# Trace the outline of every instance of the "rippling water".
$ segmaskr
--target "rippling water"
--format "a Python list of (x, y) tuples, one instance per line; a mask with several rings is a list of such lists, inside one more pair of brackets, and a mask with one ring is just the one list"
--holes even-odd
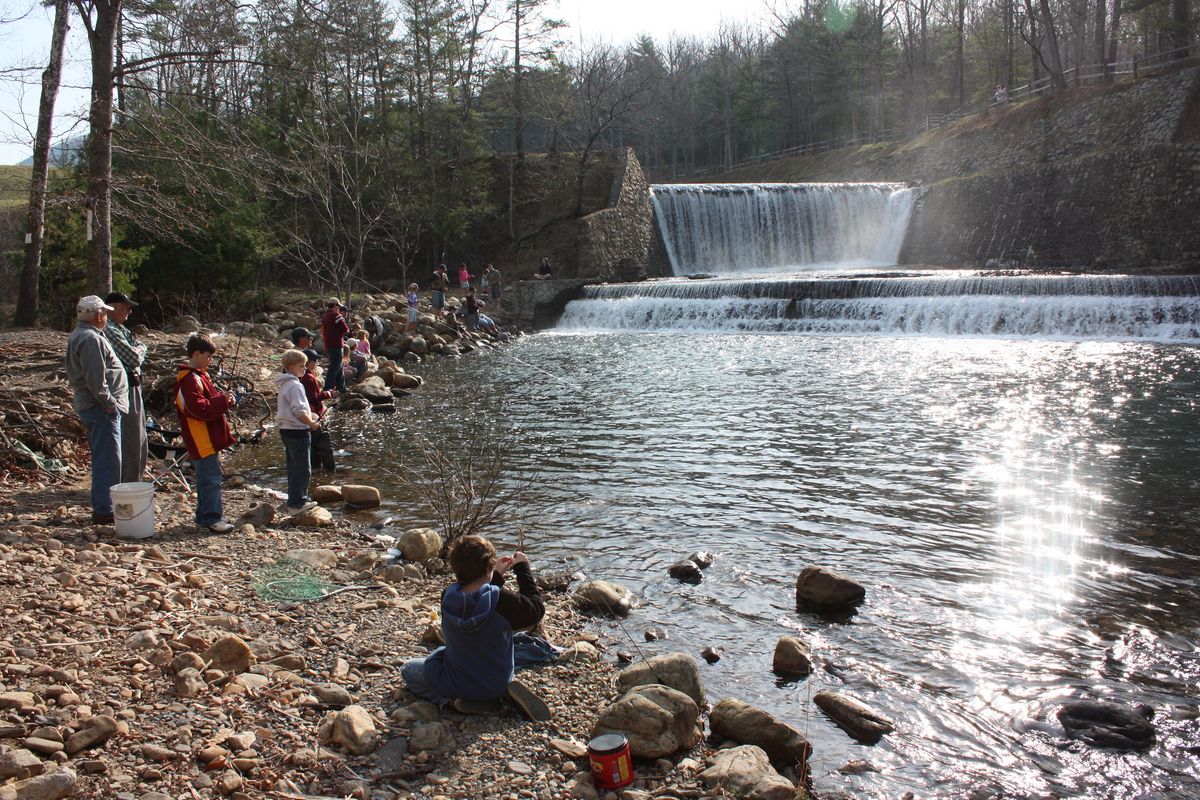
[[(812, 741), (815, 788), (863, 797), (1116, 797), (1197, 797), (1200, 793), (1196, 707), (1200, 602), (1198, 381), (1200, 349), (1156, 344), (919, 338), (618, 333), (533, 336), (508, 349), (429, 367), (426, 386), (394, 416), (344, 418), (336, 437), (371, 480), (387, 486), (386, 470), (412, 458), (414, 433), (455, 449), (475, 430), (494, 437), (516, 430), (513, 465), (539, 467), (546, 507), (526, 536), (535, 565), (570, 565), (632, 587), (644, 602), (625, 625), (637, 640), (646, 627), (663, 627), (671, 639), (639, 646), (645, 653), (723, 646), (724, 659), (701, 670), (711, 700), (731, 694), (767, 709), (799, 727)], [(1117, 754), (1065, 742), (1052, 713), (1062, 700), (1087, 696), (1154, 705), (1159, 741), (1148, 753)], [(794, 577), (809, 562), (843, 571), (867, 585), (867, 601), (851, 619), (826, 619), (794, 609)], [(809, 702), (821, 688), (848, 692), (896, 719), (899, 729), (873, 748), (854, 744)], [(778, 686), (769, 669), (774, 641), (787, 632), (809, 641), (818, 667), (809, 680)], [(679, 585), (665, 575), (670, 562), (699, 548), (721, 555), (700, 586)], [(850, 776), (838, 768), (862, 758), (877, 770)], [(600, 626), (621, 648), (632, 649), (620, 627)], [(394, 510), (416, 507), (393, 486)], [(265, 477), (282, 486), (282, 467), (271, 467)], [(403, 512), (404, 525), (421, 521), (418, 511)], [(265, 447), (252, 458), (276, 457)]]

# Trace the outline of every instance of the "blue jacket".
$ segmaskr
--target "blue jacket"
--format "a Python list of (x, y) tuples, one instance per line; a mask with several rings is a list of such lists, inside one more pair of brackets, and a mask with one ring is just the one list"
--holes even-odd
[(463, 592), (458, 582), (447, 587), (441, 600), (442, 632), (446, 644), (429, 655), (425, 663), (425, 678), (437, 692), (446, 697), (476, 700), (488, 700), (503, 696), (514, 675), (513, 627), (520, 629), (535, 626), (544, 614), (544, 606), (528, 565), (523, 563), (514, 567), (520, 594), (502, 588), (505, 576), (500, 576), (474, 592)]

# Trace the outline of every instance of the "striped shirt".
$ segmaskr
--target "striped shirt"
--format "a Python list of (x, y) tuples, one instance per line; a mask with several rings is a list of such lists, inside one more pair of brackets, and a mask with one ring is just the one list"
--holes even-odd
[(110, 319), (104, 329), (103, 333), (112, 346), (117, 356), (128, 372), (134, 375), (140, 375), (142, 365), (148, 352), (148, 346), (144, 343), (138, 342), (128, 329)]

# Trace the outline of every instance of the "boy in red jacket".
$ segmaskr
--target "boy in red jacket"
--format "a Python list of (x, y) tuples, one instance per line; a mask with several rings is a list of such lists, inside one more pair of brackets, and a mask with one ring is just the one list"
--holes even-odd
[(190, 455), (196, 479), (197, 503), (195, 518), (196, 524), (220, 535), (234, 530), (232, 524), (223, 518), (220, 488), (222, 479), (218, 452), (236, 443), (224, 415), (231, 405), (231, 396), (216, 389), (207, 373), (216, 349), (211, 339), (201, 334), (194, 334), (187, 341), (188, 362), (180, 367), (174, 387), (174, 395), (180, 429)]
[[(324, 408), (323, 400), (336, 397), (338, 393), (335, 388), (322, 391), (317, 372), (319, 354), (310, 348), (303, 351), (307, 359), (306, 370), (300, 380), (305, 389), (306, 396), (312, 412), (323, 419)], [(311, 433), (311, 464), (314, 469), (320, 468), (331, 472), (335, 470), (334, 452), (330, 434), (322, 424), (321, 428)]]

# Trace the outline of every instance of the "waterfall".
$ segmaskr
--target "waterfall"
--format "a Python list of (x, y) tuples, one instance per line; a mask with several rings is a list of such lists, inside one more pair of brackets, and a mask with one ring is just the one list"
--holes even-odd
[(820, 268), (891, 266), (897, 262), (913, 207), (914, 191), (898, 183), (815, 183), (811, 184), (675, 184), (651, 186), (652, 199), (661, 235), (675, 274), (779, 272)]
[(827, 275), (777, 280), (669, 280), (587, 287), (583, 298), (569, 303), (557, 328), (564, 331), (598, 331), (759, 332), (870, 335), (901, 335), (1173, 341), (1200, 342), (1200, 279), (1193, 276), (995, 275), (955, 272), (840, 277)]

